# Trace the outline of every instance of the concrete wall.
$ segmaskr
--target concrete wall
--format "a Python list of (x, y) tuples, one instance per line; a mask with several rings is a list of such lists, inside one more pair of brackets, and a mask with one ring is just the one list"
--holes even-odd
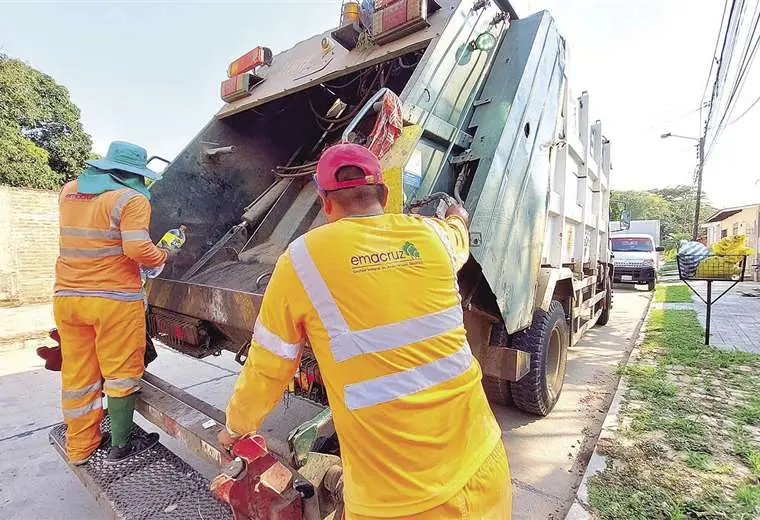
[(16, 304), (46, 301), (52, 299), (55, 263), (59, 252), (58, 237), (58, 193), (49, 191), (13, 188), (0, 185), (0, 304)]

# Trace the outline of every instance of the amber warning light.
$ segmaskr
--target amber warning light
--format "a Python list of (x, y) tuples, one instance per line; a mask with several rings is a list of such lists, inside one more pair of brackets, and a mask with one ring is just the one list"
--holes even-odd
[(240, 57), (231, 63), (228, 68), (228, 77), (230, 78), (243, 73), (251, 71), (262, 65), (271, 65), (273, 56), (272, 51), (268, 48), (259, 46)]

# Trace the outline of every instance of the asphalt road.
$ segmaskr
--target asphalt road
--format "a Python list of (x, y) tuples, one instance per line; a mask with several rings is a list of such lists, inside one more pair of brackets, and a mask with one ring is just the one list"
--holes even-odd
[[(570, 352), (567, 378), (561, 399), (549, 417), (540, 419), (509, 408), (495, 407), (495, 412), (503, 428), (514, 484), (514, 520), (562, 519), (569, 507), (590, 455), (617, 383), (617, 365), (628, 355), (633, 335), (649, 301), (650, 293), (621, 286), (616, 291), (613, 313), (608, 326), (591, 330)], [(48, 443), (47, 436), (50, 427), (61, 420), (59, 407), (60, 377), (45, 370), (33, 351), (34, 343), (27, 342), (27, 348), (0, 352), (0, 518), (11, 520), (101, 519), (103, 515), (95, 502)], [(231, 355), (197, 361), (162, 348), (159, 358), (150, 368), (153, 373), (222, 409), (230, 393), (238, 368)], [(173, 451), (184, 451), (165, 434), (161, 440)]]

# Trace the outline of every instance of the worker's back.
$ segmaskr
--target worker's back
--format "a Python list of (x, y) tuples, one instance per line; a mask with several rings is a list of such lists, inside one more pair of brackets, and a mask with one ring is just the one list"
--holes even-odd
[(301, 323), (319, 362), (339, 437), (346, 480), (345, 498), (352, 512), (368, 515), (403, 516), (429, 509), (449, 500), (464, 485), (491, 452), (502, 434), (482, 393), (480, 368), (467, 345), (456, 273), (468, 256), (467, 232), (462, 221), (453, 216), (447, 222), (400, 214), (349, 218), (316, 229), (294, 242), (278, 268), (292, 283), (282, 284), (282, 297), (295, 323)]
[(78, 180), (65, 184), (60, 196), (60, 255), (56, 263), (56, 295), (106, 295), (120, 299), (142, 299), (139, 293), (142, 284), (135, 251), (149, 250), (150, 255), (144, 255), (145, 264), (159, 265), (165, 257), (152, 250), (146, 224), (150, 216), (150, 205), (147, 199), (136, 191), (128, 188), (107, 191), (98, 195), (78, 193)]

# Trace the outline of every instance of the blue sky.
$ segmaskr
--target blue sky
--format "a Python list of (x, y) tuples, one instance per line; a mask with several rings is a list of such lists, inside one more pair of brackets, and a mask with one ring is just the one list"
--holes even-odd
[[(0, 0), (0, 50), (48, 73), (70, 90), (73, 101), (81, 108), (85, 129), (93, 136), (96, 151), (104, 153), (111, 139), (124, 139), (144, 145), (150, 153), (173, 158), (222, 104), (217, 93), (229, 62), (260, 43), (278, 51), (338, 24), (340, 0), (280, 1), (236, 3), (166, 2), (112, 2), (4, 3)], [(642, 189), (690, 182), (695, 162), (693, 142), (658, 137), (666, 131), (696, 136), (699, 131), (697, 114), (685, 115), (699, 106), (723, 5), (717, 0), (644, 0), (634, 3), (624, 0), (513, 0), (521, 17), (546, 7), (553, 14), (569, 46), (569, 77), (575, 92), (590, 91), (592, 119), (602, 119), (604, 132), (613, 142), (613, 188)], [(725, 206), (760, 201), (760, 170), (752, 154), (760, 107), (726, 130), (705, 168), (705, 188), (714, 203)], [(754, 69), (737, 107), (737, 115), (760, 94), (759, 72)]]

